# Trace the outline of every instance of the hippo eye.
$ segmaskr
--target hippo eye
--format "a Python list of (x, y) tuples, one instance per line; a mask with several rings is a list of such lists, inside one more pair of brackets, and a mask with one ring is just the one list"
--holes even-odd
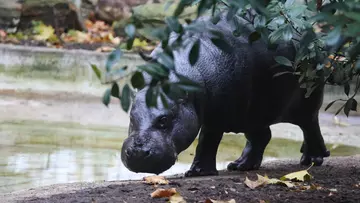
[(157, 123), (157, 127), (160, 128), (166, 128), (168, 126), (169, 122), (169, 120), (170, 120), (168, 116), (160, 116), (158, 119)]

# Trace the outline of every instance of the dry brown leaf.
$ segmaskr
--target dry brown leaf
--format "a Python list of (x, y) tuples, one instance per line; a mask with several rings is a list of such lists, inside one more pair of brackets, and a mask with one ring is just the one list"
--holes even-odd
[(249, 188), (253, 189), (260, 186), (267, 184), (267, 182), (268, 182), (266, 178), (258, 174), (256, 174), (258, 179), (255, 181), (251, 181), (253, 180), (248, 179), (248, 177), (246, 177), (244, 182)]
[(4, 38), (8, 35), (7, 34), (4, 30), (0, 29), (0, 38)]
[(95, 50), (97, 52), (110, 52), (116, 49), (114, 47), (102, 46), (104, 47), (100, 47)]
[(160, 188), (156, 189), (153, 193), (152, 191), (151, 196), (153, 198), (158, 198), (169, 197), (177, 193), (175, 188), (165, 189)]
[(149, 177), (145, 177), (142, 179), (146, 182), (144, 183), (151, 184), (163, 184), (161, 185), (169, 184), (169, 181), (167, 180), (166, 179), (164, 176), (147, 176)]
[(235, 199), (227, 200), (229, 201), (218, 200), (214, 200), (210, 198), (207, 198), (205, 201), (205, 203), (236, 203)]

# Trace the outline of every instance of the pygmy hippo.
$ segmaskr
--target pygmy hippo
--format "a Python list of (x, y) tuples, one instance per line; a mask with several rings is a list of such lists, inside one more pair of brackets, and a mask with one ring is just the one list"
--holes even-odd
[[(225, 12), (215, 25), (206, 16), (198, 20), (211, 29), (223, 33), (225, 41), (235, 50), (228, 52), (215, 46), (211, 40), (212, 35), (208, 28), (202, 33), (191, 37), (200, 40), (200, 51), (198, 60), (192, 67), (188, 58), (192, 43), (188, 43), (186, 47), (174, 52), (175, 69), (178, 73), (191, 79), (203, 87), (203, 91), (188, 94), (177, 100), (167, 98), (168, 108), (164, 107), (159, 97), (158, 107), (147, 108), (145, 98), (147, 86), (136, 93), (130, 112), (130, 123), (128, 135), (122, 146), (121, 157), (123, 163), (130, 171), (159, 174), (169, 169), (176, 161), (179, 154), (190, 146), (199, 134), (199, 139), (194, 159), (190, 169), (185, 173), (185, 177), (196, 176), (217, 175), (216, 157), (219, 144), (224, 132), (244, 133), (247, 141), (240, 158), (228, 164), (227, 169), (231, 171), (239, 171), (254, 170), (260, 167), (265, 149), (271, 138), (271, 130), (268, 126), (279, 123), (289, 123), (299, 126), (303, 132), (304, 140), (300, 150), (302, 154), (300, 165), (310, 165), (313, 161), (316, 166), (322, 165), (324, 157), (331, 155), (326, 148), (320, 129), (318, 117), (323, 98), (323, 85), (316, 88), (309, 98), (304, 97), (306, 90), (300, 88), (297, 76), (293, 74), (284, 74), (274, 77), (277, 73), (292, 70), (291, 68), (281, 65), (276, 66), (275, 56), (283, 56), (293, 61), (297, 52), (293, 43), (280, 43), (277, 47), (270, 49), (262, 38), (250, 44), (247, 37), (255, 30), (244, 18), (238, 18), (237, 22), (243, 23), (242, 36), (233, 36), (234, 25), (232, 21), (227, 21)], [(156, 58), (158, 53), (162, 51), (159, 47), (153, 51), (151, 57)], [(179, 81), (173, 71), (170, 76), (170, 81)], [(170, 42), (174, 41), (177, 35), (173, 34)]]

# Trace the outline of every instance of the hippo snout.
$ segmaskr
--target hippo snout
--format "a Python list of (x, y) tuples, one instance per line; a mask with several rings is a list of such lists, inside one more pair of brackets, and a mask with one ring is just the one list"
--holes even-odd
[(160, 144), (154, 140), (143, 143), (140, 144), (133, 136), (126, 138), (123, 144), (121, 152), (121, 158), (124, 165), (131, 171), (138, 173), (150, 173), (159, 174), (163, 172), (169, 168), (175, 163), (176, 159), (176, 153), (172, 150), (170, 150), (166, 147), (164, 147), (164, 144)]
[(145, 149), (138, 147), (130, 147), (126, 149), (125, 148), (124, 152), (127, 159), (140, 159), (138, 160), (150, 158), (151, 154), (151, 153), (150, 149)]

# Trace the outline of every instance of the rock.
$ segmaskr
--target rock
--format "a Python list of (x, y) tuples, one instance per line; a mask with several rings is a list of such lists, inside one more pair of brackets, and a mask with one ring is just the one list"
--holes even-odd
[(22, 6), (20, 22), (18, 26), (18, 30), (24, 30), (30, 28), (32, 25), (31, 21), (42, 21), (44, 24), (53, 26), (57, 31), (62, 32), (72, 29), (83, 30), (84, 26), (80, 16), (78, 10), (73, 2), (69, 0), (25, 0)]
[(8, 0), (4, 1), (0, 1), (0, 29), (4, 30), (9, 33), (13, 33), (16, 32), (17, 28), (20, 18), (21, 13), (22, 5), (18, 0)]
[(143, 5), (149, 3), (158, 3), (162, 1), (160, 0), (98, 0), (96, 7), (96, 15), (98, 19), (105, 21), (108, 23), (112, 23), (112, 22), (120, 20), (129, 18), (131, 15), (131, 9), (136, 6)]

